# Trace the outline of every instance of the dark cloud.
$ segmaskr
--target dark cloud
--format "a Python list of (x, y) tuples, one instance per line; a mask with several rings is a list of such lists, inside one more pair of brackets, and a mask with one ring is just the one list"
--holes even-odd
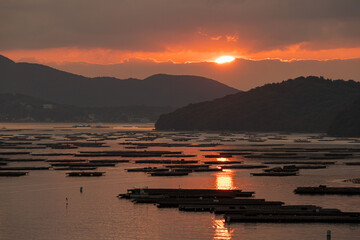
[[(107, 48), (137, 51), (162, 51), (171, 46), (179, 46), (184, 49), (194, 47), (202, 43), (212, 43), (219, 41), (232, 46), (246, 47), (253, 51), (259, 51), (279, 48), (289, 45), (306, 42), (305, 47), (319, 49), (325, 48), (358, 47), (360, 43), (360, 0), (254, 0), (162, 0), (56, 0), (0, 0), (0, 50), (23, 49), (38, 49), (76, 46), (82, 48)], [(224, 37), (218, 40), (213, 40), (198, 33), (204, 33), (209, 36), (217, 36), (236, 35), (238, 39), (237, 43), (226, 41)]]

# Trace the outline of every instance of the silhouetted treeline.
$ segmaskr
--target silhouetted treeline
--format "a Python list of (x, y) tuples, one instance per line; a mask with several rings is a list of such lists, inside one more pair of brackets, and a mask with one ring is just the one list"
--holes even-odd
[(3, 122), (152, 122), (156, 120), (161, 113), (167, 112), (173, 110), (168, 107), (131, 106), (121, 107), (81, 107), (51, 102), (19, 94), (0, 94), (0, 121)]

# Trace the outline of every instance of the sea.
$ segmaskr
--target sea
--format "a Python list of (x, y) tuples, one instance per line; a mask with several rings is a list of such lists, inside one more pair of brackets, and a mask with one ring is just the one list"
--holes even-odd
[[(125, 199), (119, 199), (117, 195), (135, 187), (238, 189), (255, 192), (255, 197), (273, 201), (282, 201), (286, 204), (315, 205), (325, 208), (336, 208), (343, 211), (360, 212), (360, 196), (322, 195), (298, 195), (293, 192), (298, 186), (315, 186), (322, 185), (355, 187), (360, 185), (343, 180), (360, 177), (360, 166), (345, 165), (345, 162), (359, 161), (360, 155), (355, 151), (351, 158), (334, 160), (335, 164), (329, 165), (324, 169), (302, 169), (298, 176), (280, 177), (256, 177), (249, 174), (263, 170), (253, 169), (225, 170), (221, 172), (200, 172), (178, 177), (154, 177), (142, 172), (126, 172), (127, 168), (149, 166), (145, 164), (135, 164), (135, 160), (144, 158), (129, 158), (129, 163), (119, 163), (114, 167), (104, 167), (97, 170), (105, 172), (103, 177), (67, 177), (66, 171), (44, 170), (31, 170), (26, 176), (16, 177), (0, 177), (0, 240), (107, 240), (130, 239), (220, 239), (263, 240), (316, 240), (327, 239), (327, 233), (331, 230), (331, 239), (348, 240), (360, 239), (360, 224), (338, 223), (225, 223), (223, 216), (208, 212), (183, 212), (175, 208), (159, 208), (152, 204), (137, 204)], [(306, 149), (334, 149), (338, 151), (345, 148), (360, 149), (359, 139), (332, 138), (312, 133), (256, 133), (234, 132), (155, 132), (153, 123), (131, 124), (92, 124), (60, 123), (0, 123), (0, 143), (11, 143), (24, 149), (0, 148), (0, 152), (28, 151), (30, 154), (1, 156), (16, 159), (41, 158), (45, 160), (68, 159), (78, 158), (74, 154), (86, 151), (117, 151), (121, 150), (136, 151), (179, 151), (187, 155), (197, 155), (184, 158), (202, 161), (215, 160), (207, 158), (203, 155), (219, 154), (223, 149), (238, 149), (261, 152), (273, 148)], [(60, 142), (101, 142), (107, 147), (81, 147), (74, 149), (33, 148), (25, 149), (26, 146), (43, 146), (47, 144)], [(235, 155), (230, 158), (222, 157), (216, 160), (222, 161), (240, 160), (247, 164), (261, 164), (266, 161), (280, 159), (266, 159), (246, 158), (242, 155)], [(6, 166), (49, 166), (49, 162), (18, 162), (12, 161)], [(40, 157), (31, 154), (68, 153), (73, 155)], [(158, 143), (178, 144), (178, 146), (166, 146)], [(209, 148), (204, 144), (215, 144)], [(119, 159), (119, 157), (108, 157), (108, 159)], [(161, 159), (180, 159), (171, 157)], [(91, 159), (105, 159), (99, 157)]]

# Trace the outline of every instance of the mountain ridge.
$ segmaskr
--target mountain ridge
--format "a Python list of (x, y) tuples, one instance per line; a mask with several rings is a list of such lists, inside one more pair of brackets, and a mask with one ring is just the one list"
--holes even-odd
[(100, 77), (90, 78), (80, 75), (70, 73), (39, 64), (27, 63), (16, 63), (0, 54), (0, 93), (17, 93), (35, 97), (46, 100), (64, 104), (68, 104), (80, 106), (110, 107), (134, 105), (165, 106), (180, 107), (195, 102), (199, 102), (224, 96), (239, 91), (226, 85), (211, 79), (197, 76), (185, 75), (178, 75), (156, 74), (142, 80), (133, 78), (125, 79), (120, 79), (112, 77)]

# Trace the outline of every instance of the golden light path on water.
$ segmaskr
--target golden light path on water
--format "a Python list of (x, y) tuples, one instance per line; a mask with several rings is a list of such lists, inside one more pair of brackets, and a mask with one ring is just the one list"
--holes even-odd
[[(216, 176), (215, 185), (216, 189), (223, 189), (225, 190), (232, 189), (236, 188), (234, 187), (233, 174), (233, 170), (229, 169), (224, 169), (223, 171), (219, 172), (217, 172)], [(229, 160), (228, 158), (222, 157), (221, 158), (217, 158), (217, 161), (222, 162), (228, 162)]]
[[(215, 185), (216, 189), (221, 189), (225, 190), (234, 189), (234, 174), (233, 170), (229, 169), (227, 169), (220, 172), (217, 172), (215, 178)], [(232, 239), (232, 234), (233, 230), (228, 227), (225, 226), (223, 219), (217, 219), (213, 216), (213, 221), (214, 235), (213, 239), (215, 240), (222, 239), (228, 240)], [(221, 157), (223, 158), (217, 158), (217, 161), (226, 162), (230, 160), (227, 158)]]
[(221, 172), (219, 172), (216, 174), (216, 178), (215, 183), (216, 189), (221, 189), (225, 190), (234, 189), (233, 172), (234, 171), (230, 169), (226, 169)]
[(213, 221), (214, 235), (213, 239), (220, 240), (228, 240), (232, 239), (233, 231), (234, 230), (229, 227), (225, 226), (224, 223), (223, 219), (217, 219), (214, 217), (213, 216)]

